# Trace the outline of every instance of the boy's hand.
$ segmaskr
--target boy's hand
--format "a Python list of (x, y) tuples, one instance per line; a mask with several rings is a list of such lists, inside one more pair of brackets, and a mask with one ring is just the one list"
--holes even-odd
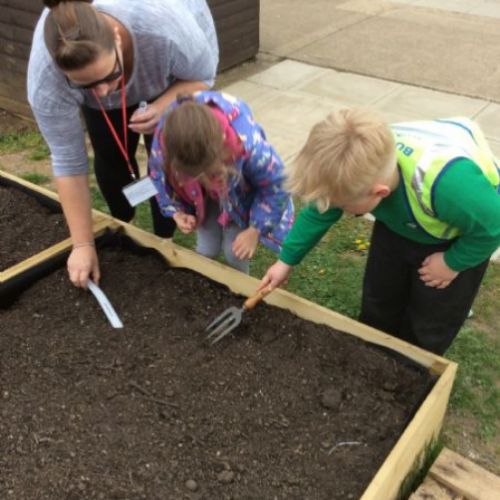
[(196, 227), (196, 220), (195, 216), (187, 214), (183, 212), (177, 211), (173, 216), (174, 221), (175, 221), (177, 226), (182, 233), (186, 234), (190, 234)]
[(456, 277), (459, 273), (449, 268), (444, 260), (444, 252), (438, 252), (429, 256), (424, 260), (420, 269), (419, 268), (420, 279), (424, 282), (426, 286), (433, 287), (440, 289), (446, 288)]
[(269, 268), (260, 283), (257, 290), (259, 291), (269, 286), (271, 290), (278, 287), (282, 284), (287, 282), (289, 274), (292, 272), (293, 267), (279, 260)]
[(232, 250), (234, 254), (238, 259), (242, 260), (252, 258), (254, 255), (258, 244), (260, 231), (253, 227), (248, 227), (247, 229), (238, 234), (238, 235), (233, 242), (232, 246)]

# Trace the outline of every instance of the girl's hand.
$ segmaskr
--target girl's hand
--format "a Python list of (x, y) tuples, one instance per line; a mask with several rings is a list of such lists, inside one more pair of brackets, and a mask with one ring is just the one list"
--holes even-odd
[(234, 254), (238, 259), (243, 260), (252, 258), (254, 255), (258, 244), (260, 231), (253, 227), (248, 227), (247, 229), (238, 234), (238, 235), (233, 242), (232, 246), (232, 250)]
[(195, 216), (184, 213), (185, 212), (177, 211), (173, 216), (173, 218), (176, 223), (179, 230), (185, 234), (190, 234), (196, 227), (197, 222)]
[(71, 282), (77, 287), (83, 288), (87, 288), (87, 283), (90, 276), (97, 285), (100, 278), (100, 273), (98, 260), (96, 250), (94, 246), (89, 245), (87, 246), (80, 246), (72, 250), (67, 262), (67, 268)]
[(293, 267), (279, 260), (269, 268), (264, 276), (261, 281), (258, 287), (258, 291), (259, 291), (267, 287), (273, 289), (280, 286), (281, 284), (286, 283), (291, 272)]
[(423, 262), (421, 267), (418, 271), (420, 275), (420, 279), (424, 282), (426, 286), (433, 287), (440, 289), (446, 288), (456, 277), (459, 273), (449, 268), (444, 260), (444, 252), (438, 252), (427, 257)]
[(161, 117), (163, 111), (156, 102), (153, 102), (148, 104), (145, 109), (138, 108), (131, 116), (129, 124), (129, 128), (133, 131), (139, 134), (152, 134)]

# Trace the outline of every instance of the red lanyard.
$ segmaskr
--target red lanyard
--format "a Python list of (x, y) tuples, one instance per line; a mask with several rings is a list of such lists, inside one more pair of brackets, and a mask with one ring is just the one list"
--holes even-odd
[(121, 84), (121, 97), (122, 111), (123, 133), (124, 142), (122, 142), (119, 137), (117, 132), (104, 108), (100, 99), (95, 89), (92, 89), (93, 94), (99, 105), (101, 111), (112, 134), (127, 164), (127, 166), (131, 174), (133, 180), (137, 179), (130, 161), (128, 151), (127, 117), (126, 106), (125, 77), (122, 75)]

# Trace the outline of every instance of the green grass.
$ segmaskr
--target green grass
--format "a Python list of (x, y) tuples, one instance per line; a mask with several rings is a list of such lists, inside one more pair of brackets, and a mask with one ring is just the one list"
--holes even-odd
[(38, 132), (31, 131), (20, 134), (16, 133), (8, 133), (0, 135), (0, 154), (8, 154), (29, 151), (30, 155), (28, 157), (30, 160), (37, 161), (45, 159), (49, 157), (49, 151), (43, 138)]
[(500, 366), (500, 339), (491, 338), (484, 333), (476, 329), (465, 326), (462, 330), (446, 355), (450, 359), (456, 361), (459, 365), (457, 376), (450, 402), (450, 409), (464, 416), (473, 416), (478, 427), (479, 437), (484, 440), (493, 439), (499, 431), (500, 409), (500, 386), (499, 382)]
[(399, 500), (407, 499), (419, 486), (425, 478), (429, 470), (443, 448), (443, 444), (440, 438), (428, 444), (420, 457), (416, 461), (413, 468), (403, 482), (398, 493), (397, 498)]
[(48, 159), (50, 156), (50, 152), (45, 143), (44, 143), (34, 147), (28, 157), (29, 160), (36, 161), (40, 161)]
[(47, 175), (41, 174), (34, 172), (29, 172), (21, 175), (21, 178), (27, 181), (37, 185), (42, 185), (42, 186), (50, 182), (51, 178)]
[(97, 186), (90, 184), (90, 190), (92, 207), (97, 210), (101, 211), (107, 214), (111, 213), (102, 195)]
[(500, 310), (498, 306), (500, 294), (500, 264), (491, 264), (488, 269), (483, 281), (480, 292), (473, 306), (474, 314), (473, 318), (468, 320), (449, 350), (446, 354), (447, 358), (457, 362), (459, 366), (457, 377), (450, 402), (450, 409), (456, 415), (462, 416), (465, 421), (473, 419), (476, 429), (467, 429), (477, 435), (478, 439), (484, 441), (488, 440), (497, 442), (500, 429), (500, 339), (498, 335), (498, 326), (500, 322)]

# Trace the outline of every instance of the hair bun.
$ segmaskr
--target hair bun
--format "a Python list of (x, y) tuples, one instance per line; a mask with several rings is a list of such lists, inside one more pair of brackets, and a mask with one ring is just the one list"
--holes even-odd
[(60, 4), (65, 2), (69, 3), (70, 2), (77, 2), (77, 1), (81, 2), (92, 3), (93, 0), (42, 0), (44, 5), (50, 9), (57, 7)]

